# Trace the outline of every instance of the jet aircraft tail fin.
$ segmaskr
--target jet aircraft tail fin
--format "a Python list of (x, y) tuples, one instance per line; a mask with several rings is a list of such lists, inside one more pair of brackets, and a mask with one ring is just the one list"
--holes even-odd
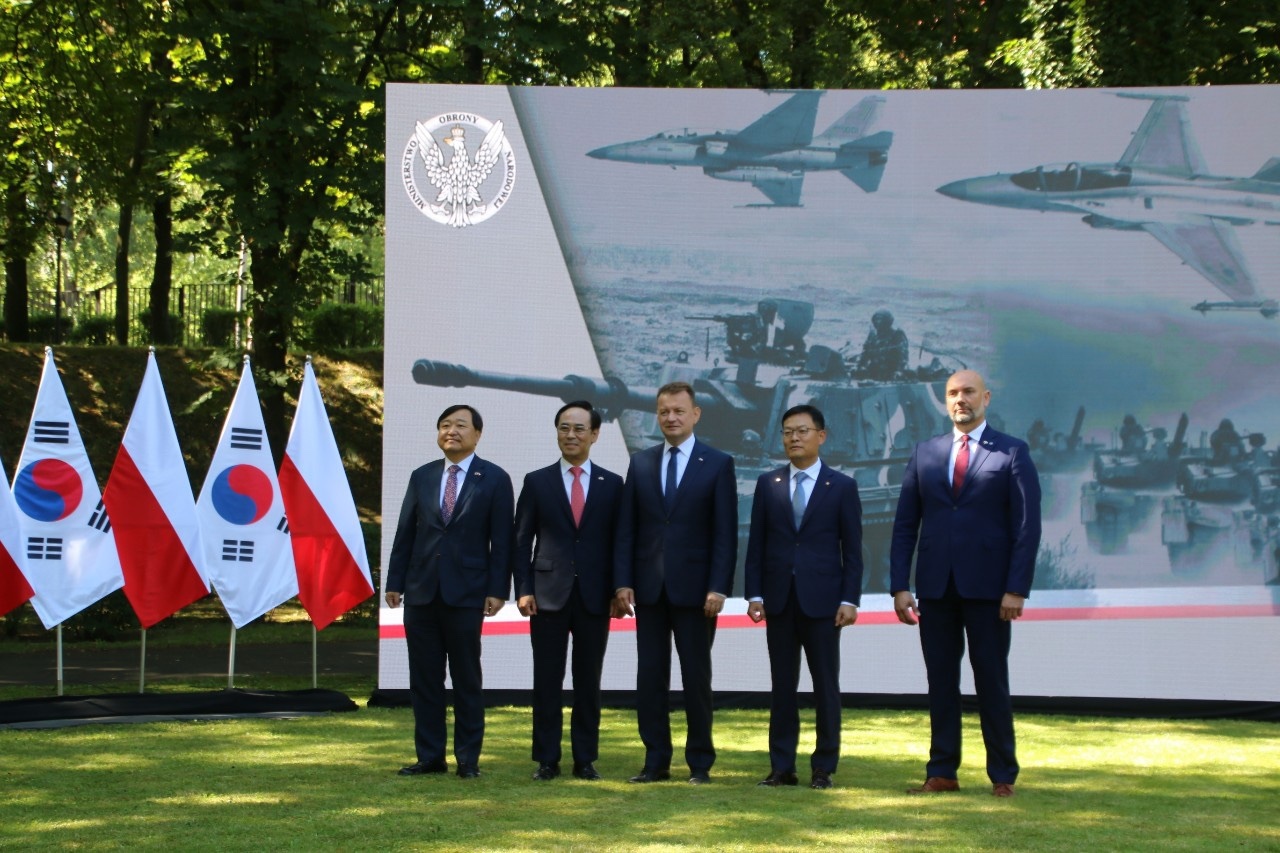
[(822, 133), (814, 138), (812, 144), (816, 147), (841, 146), (848, 142), (862, 138), (866, 135), (877, 119), (885, 101), (885, 97), (872, 95), (866, 97), (843, 115)]
[(1280, 157), (1272, 157), (1265, 163), (1253, 177), (1256, 180), (1276, 183), (1280, 183)]
[(893, 139), (892, 132), (883, 131), (845, 144), (840, 149), (841, 160), (847, 162), (853, 158), (855, 164), (840, 170), (843, 175), (858, 186), (865, 192), (870, 193), (877, 191), (881, 181), (887, 161), (887, 155)]

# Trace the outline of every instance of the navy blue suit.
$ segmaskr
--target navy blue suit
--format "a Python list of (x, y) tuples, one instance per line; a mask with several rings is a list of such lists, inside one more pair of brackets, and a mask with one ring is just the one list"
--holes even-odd
[(455, 714), (454, 754), (460, 766), (477, 765), (484, 735), (484, 708), (481, 665), (481, 634), (486, 596), (506, 600), (509, 594), (514, 495), (511, 480), (504, 470), (476, 456), (460, 482), (455, 507), (448, 524), (443, 521), (440, 506), (440, 488), (446, 461), (436, 460), (416, 469), (410, 477), (387, 568), (386, 591), (401, 593), (409, 661), (411, 698), (415, 716), (415, 746), (419, 762), (427, 764), (443, 761), (446, 745), (445, 663), (453, 683)]
[(855, 480), (822, 464), (798, 528), (794, 519), (790, 465), (762, 474), (757, 481), (745, 565), (745, 598), (763, 598), (772, 683), (770, 726), (770, 758), (772, 772), (795, 773), (800, 724), (797, 697), (801, 649), (805, 653), (813, 683), (816, 715), (816, 747), (811, 759), (811, 770), (834, 774), (839, 759), (841, 711), (840, 672), (840, 629), (835, 626), (835, 616), (842, 602), (859, 605), (863, 573), (860, 500)]
[(534, 595), (538, 612), (529, 619), (534, 668), (533, 687), (533, 761), (557, 765), (561, 759), (562, 692), (570, 634), (573, 638), (572, 664), (573, 692), (571, 746), (575, 765), (597, 761), (601, 710), (601, 675), (608, 639), (613, 583), (614, 539), (623, 484), (622, 477), (593, 463), (580, 525), (575, 525), (560, 462), (526, 475), (516, 508), (514, 577), (516, 598)]
[(1000, 601), (1006, 592), (1029, 597), (1041, 533), (1039, 480), (1027, 443), (996, 431), (988, 423), (979, 442), (971, 443), (969, 467), (959, 496), (953, 496), (949, 478), (949, 458), (954, 437), (949, 433), (918, 444), (907, 466), (895, 520), (891, 554), (891, 592), (908, 590), (913, 551), (916, 555), (915, 581), (920, 617), (920, 636), (928, 676), (932, 738), (927, 777), (956, 778), (961, 756), (960, 667), (967, 637), (979, 704), (989, 777), (993, 783), (1013, 783), (1018, 775), (1007, 663), (1012, 623), (1000, 620)]
[(680, 658), (687, 723), (685, 758), (692, 772), (708, 771), (715, 760), (712, 732), (711, 650), (717, 618), (704, 615), (706, 596), (712, 592), (727, 596), (731, 591), (736, 564), (738, 524), (736, 482), (732, 457), (696, 439), (669, 513), (665, 507), (661, 476), (665, 444), (648, 448), (632, 455), (623, 492), (616, 546), (614, 587), (634, 590), (637, 624), (637, 716), (641, 736), (646, 748), (645, 769), (666, 771), (672, 759), (669, 702), (672, 637)]

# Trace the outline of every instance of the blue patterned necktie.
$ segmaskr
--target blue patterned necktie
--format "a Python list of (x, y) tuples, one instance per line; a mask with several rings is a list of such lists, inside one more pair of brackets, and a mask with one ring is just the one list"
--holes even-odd
[(445, 486), (441, 512), (443, 522), (448, 523), (454, 510), (456, 503), (458, 487), (457, 475), (461, 468), (455, 464), (448, 467), (449, 474)]

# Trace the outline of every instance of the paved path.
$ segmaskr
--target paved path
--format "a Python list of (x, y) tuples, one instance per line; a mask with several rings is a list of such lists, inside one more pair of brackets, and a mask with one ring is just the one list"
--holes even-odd
[[(64, 692), (74, 692), (76, 685), (137, 684), (139, 679), (140, 653), (138, 647), (64, 645), (63, 670)], [(240, 680), (252, 678), (254, 686), (270, 688), (262, 679), (272, 676), (310, 677), (312, 671), (311, 643), (238, 644), (236, 651), (236, 686), (244, 686)], [(228, 645), (216, 646), (149, 647), (147, 653), (146, 668), (147, 682), (204, 678), (227, 678), (229, 660)], [(317, 670), (319, 686), (323, 687), (327, 675), (365, 675), (376, 678), (378, 649), (376, 637), (371, 636), (368, 640), (320, 642), (317, 648)], [(52, 644), (39, 644), (18, 652), (0, 652), (0, 685), (56, 686), (56, 651)]]

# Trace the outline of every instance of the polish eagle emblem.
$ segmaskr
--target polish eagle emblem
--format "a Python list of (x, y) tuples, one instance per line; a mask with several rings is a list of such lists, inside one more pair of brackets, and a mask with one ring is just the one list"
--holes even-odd
[(448, 160), (434, 136), (422, 122), (417, 122), (415, 133), (421, 158), (425, 164), (428, 180), (439, 192), (430, 208), (433, 214), (455, 228), (461, 228), (473, 224), (474, 218), (486, 212), (486, 205), (480, 194), (479, 189), (500, 159), (506, 143), (503, 125), (500, 120), (492, 124), (472, 157), (467, 149), (465, 128), (456, 124), (450, 130), (443, 143), (452, 150)]

